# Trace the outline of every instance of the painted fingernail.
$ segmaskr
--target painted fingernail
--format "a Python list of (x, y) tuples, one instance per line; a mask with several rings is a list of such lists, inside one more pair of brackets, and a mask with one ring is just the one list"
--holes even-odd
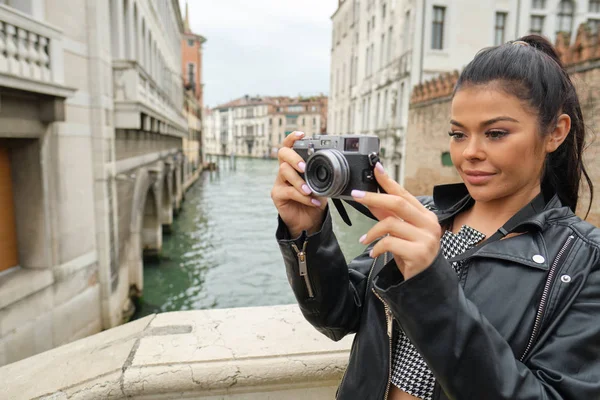
[(369, 255), (372, 259), (373, 256), (373, 250), (370, 250)]
[(364, 245), (364, 242), (367, 236), (366, 234), (365, 234), (361, 236), (359, 240), (359, 243), (363, 243)]
[(299, 162), (298, 165), (299, 169), (300, 167), (301, 172), (303, 172), (304, 174), (306, 165), (304, 162)]
[(297, 137), (301, 137), (305, 135), (305, 133), (300, 131), (296, 131), (298, 132), (295, 132), (295, 136)]
[(357, 198), (364, 198), (366, 194), (366, 192), (358, 190), (352, 190), (351, 192), (351, 196)]
[(385, 172), (385, 171), (381, 163), (379, 162), (377, 162), (375, 167), (380, 173), (384, 174)]
[(315, 199), (311, 199), (311, 203), (316, 206), (319, 207), (321, 206), (321, 202), (319, 200)]
[(305, 184), (302, 185), (302, 190), (308, 195), (312, 193), (311, 189)]

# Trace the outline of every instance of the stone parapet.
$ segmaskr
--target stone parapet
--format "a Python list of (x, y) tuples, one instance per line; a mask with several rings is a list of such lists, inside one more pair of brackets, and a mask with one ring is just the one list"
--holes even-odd
[(296, 305), (282, 306), (176, 312), (154, 315), (112, 329), (0, 368), (0, 375), (8, 385), (3, 385), (3, 399), (164, 399), (183, 398), (208, 399), (332, 399), (346, 366), (352, 338), (348, 337), (339, 342), (331, 341), (317, 331), (305, 321)]
[(415, 86), (411, 98), (411, 105), (428, 102), (429, 101), (449, 97), (452, 93), (457, 82), (459, 75), (459, 71), (453, 71), (455, 72), (441, 74), (440, 76)]
[(574, 43), (570, 43), (570, 38), (568, 35), (560, 34), (557, 36), (557, 40), (555, 47), (564, 65), (570, 67), (583, 63), (593, 61), (600, 59), (600, 32), (594, 34), (587, 24), (581, 24), (578, 29)]

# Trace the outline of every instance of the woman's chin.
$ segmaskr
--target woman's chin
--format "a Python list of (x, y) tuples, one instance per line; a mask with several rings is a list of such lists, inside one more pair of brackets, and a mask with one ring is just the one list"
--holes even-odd
[(480, 202), (485, 202), (493, 200), (498, 197), (498, 193), (489, 186), (470, 185), (467, 183), (466, 185), (470, 195), (475, 201)]

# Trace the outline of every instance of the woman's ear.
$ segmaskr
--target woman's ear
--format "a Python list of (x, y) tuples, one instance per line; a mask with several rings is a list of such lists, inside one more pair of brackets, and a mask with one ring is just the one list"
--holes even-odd
[(570, 132), (571, 126), (571, 119), (569, 115), (565, 114), (561, 114), (558, 118), (557, 123), (554, 129), (548, 136), (546, 142), (546, 152), (551, 153), (557, 150), (567, 137)]

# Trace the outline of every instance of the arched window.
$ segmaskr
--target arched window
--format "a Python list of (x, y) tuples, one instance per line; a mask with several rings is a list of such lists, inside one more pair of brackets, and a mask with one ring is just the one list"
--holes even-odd
[(558, 12), (558, 17), (557, 32), (563, 32), (571, 34), (573, 25), (574, 5), (572, 0), (562, 0), (559, 5)]

